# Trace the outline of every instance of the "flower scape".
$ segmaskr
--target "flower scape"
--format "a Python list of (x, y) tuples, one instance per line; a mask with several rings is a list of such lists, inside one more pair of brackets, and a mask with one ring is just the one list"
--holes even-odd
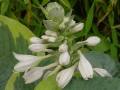
[[(35, 36), (30, 38), (30, 44), (28, 48), (35, 54), (33, 55), (28, 55), (20, 54), (13, 52), (14, 56), (19, 62), (14, 66), (14, 70), (17, 72), (24, 72), (23, 78), (24, 78), (26, 84), (32, 83), (39, 79), (46, 78), (52, 75), (56, 74), (56, 81), (57, 83), (60, 88), (64, 88), (71, 80), (74, 75), (75, 72), (79, 72), (81, 76), (84, 80), (89, 80), (89, 79), (93, 78), (94, 72), (102, 77), (112, 77), (110, 73), (106, 70), (102, 68), (93, 67), (89, 61), (82, 52), (81, 47), (85, 46), (83, 45), (90, 46), (95, 46), (100, 43), (101, 39), (97, 36), (91, 36), (86, 39), (87, 40), (81, 41), (76, 41), (77, 35), (76, 37), (76, 33), (80, 32), (82, 29), (83, 31), (84, 23), (81, 22), (77, 23), (76, 22), (73, 18), (73, 14), (72, 16), (70, 12), (66, 14), (62, 6), (55, 2), (50, 2), (46, 7), (46, 8), (41, 7), (47, 19), (48, 20), (44, 20), (43, 23), (46, 29), (45, 34), (40, 37), (42, 38), (35, 37)], [(45, 59), (49, 60), (53, 59), (54, 61), (51, 63), (45, 66), (39, 66), (39, 65), (41, 62), (47, 60)], [(42, 55), (40, 54), (41, 52), (42, 54)]]

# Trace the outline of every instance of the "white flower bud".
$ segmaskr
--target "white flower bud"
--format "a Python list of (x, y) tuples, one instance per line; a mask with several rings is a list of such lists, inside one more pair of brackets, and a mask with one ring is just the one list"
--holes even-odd
[(43, 34), (42, 39), (49, 41), (47, 42), (55, 42), (56, 41), (56, 37), (49, 36), (45, 35), (44, 36)]
[(102, 77), (112, 77), (112, 76), (107, 70), (100, 68), (94, 68), (94, 71)]
[(86, 39), (86, 44), (89, 46), (95, 46), (101, 42), (99, 41), (101, 41), (99, 37), (95, 36), (90, 36), (92, 37), (88, 37), (87, 41)]
[[(69, 30), (74, 33), (77, 32), (81, 31), (83, 29), (84, 25), (84, 23), (78, 23), (78, 24), (74, 26), (72, 30)], [(74, 22), (73, 21), (73, 23), (74, 23)]]
[(78, 68), (82, 76), (85, 80), (88, 80), (89, 78), (93, 78), (93, 72), (92, 65), (90, 63), (83, 54), (79, 51), (78, 53), (80, 54), (80, 59), (79, 63)]
[(29, 44), (29, 49), (34, 52), (39, 52), (47, 50), (46, 49), (46, 45), (44, 44), (31, 44), (30, 46)]
[(59, 52), (66, 52), (68, 50), (68, 46), (66, 42), (65, 42), (59, 46)]
[(25, 74), (23, 76), (23, 77), (25, 80), (25, 82), (26, 84), (31, 83), (41, 78), (44, 72), (44, 68), (42, 67), (35, 67), (30, 70), (31, 71), (25, 72)]
[(61, 53), (59, 57), (59, 63), (62, 65), (68, 65), (70, 61), (70, 56), (68, 52), (67, 51), (62, 53)]
[(57, 33), (53, 31), (49, 30), (47, 30), (46, 29), (45, 34), (49, 36), (57, 37)]
[(31, 39), (30, 37), (30, 42), (34, 44), (39, 44), (44, 42), (44, 40), (37, 37), (32, 37)]
[(64, 88), (70, 81), (71, 80), (75, 70), (76, 66), (77, 65), (75, 65), (71, 67), (63, 70), (60, 72), (58, 74), (56, 78), (56, 80), (58, 84), (58, 85), (60, 88)]

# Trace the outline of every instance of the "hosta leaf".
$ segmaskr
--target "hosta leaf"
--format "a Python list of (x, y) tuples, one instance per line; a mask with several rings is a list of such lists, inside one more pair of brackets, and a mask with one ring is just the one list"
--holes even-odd
[(16, 80), (16, 79), (19, 75), (19, 73), (13, 73), (9, 79), (6, 85), (5, 90), (14, 90), (15, 89), (14, 84)]
[[(28, 28), (21, 24), (17, 21), (11, 19), (4, 16), (1, 16), (0, 14), (0, 90), (5, 90), (5, 85), (6, 85), (6, 88), (13, 88), (12, 83), (10, 86), (10, 82), (13, 83), (15, 83), (16, 87), (15, 85), (15, 90), (33, 90), (33, 88), (29, 88), (27, 84), (25, 87), (24, 82), (20, 82), (19, 83), (18, 78), (16, 78), (17, 80), (16, 82), (14, 76), (11, 76), (10, 80), (9, 78), (10, 76), (12, 74), (14, 65), (18, 62), (17, 61), (13, 56), (12, 52), (14, 51), (18, 53), (27, 53), (29, 52), (27, 46), (28, 48), (28, 41), (31, 36), (33, 36), (33, 35)], [(9, 81), (7, 80), (9, 79)], [(6, 82), (8, 81), (8, 83)], [(7, 83), (7, 86), (6, 84)]]
[[(95, 78), (88, 80), (83, 80), (82, 78), (78, 77), (74, 77), (71, 81), (63, 90), (119, 90), (120, 88), (119, 83), (120, 85), (120, 79), (118, 78), (104, 78), (96, 76), (93, 77)], [(94, 67), (103, 68), (107, 70), (112, 74), (114, 74), (116, 70), (116, 66), (114, 60), (110, 59), (112, 58), (107, 55), (102, 53), (94, 52), (87, 52), (89, 53), (85, 53), (86, 58), (90, 61), (93, 66)]]
[(100, 68), (102, 68), (107, 70), (112, 74), (114, 74), (117, 70), (116, 69), (116, 65), (113, 59), (108, 55), (103, 53), (92, 51), (91, 52), (85, 53), (86, 58), (90, 61), (93, 66), (93, 67), (97, 68), (95, 67)]
[(57, 85), (55, 77), (57, 76), (54, 75), (52, 76), (51, 76), (44, 80), (40, 81), (40, 82), (35, 88), (35, 90), (61, 90)]
[(120, 84), (119, 86), (120, 82), (120, 79), (116, 78), (103, 78), (98, 77), (88, 80), (87, 81), (79, 78), (76, 78), (72, 79), (72, 81), (62, 90), (120, 90)]

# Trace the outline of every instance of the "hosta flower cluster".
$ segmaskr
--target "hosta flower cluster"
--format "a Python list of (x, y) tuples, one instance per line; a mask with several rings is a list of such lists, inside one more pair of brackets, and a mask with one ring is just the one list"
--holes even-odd
[[(49, 3), (46, 8), (42, 8), (46, 16), (47, 20), (44, 20), (43, 22), (46, 29), (45, 34), (40, 37), (42, 38), (35, 37), (31, 37), (30, 40), (30, 44), (28, 48), (35, 54), (33, 55), (28, 55), (13, 53), (15, 57), (19, 62), (15, 65), (14, 70), (18, 72), (24, 72), (23, 79), (24, 77), (25, 81), (26, 84), (31, 83), (37, 80), (42, 78), (46, 78), (54, 74), (57, 75), (56, 78), (56, 83), (57, 81), (59, 87), (63, 88), (69, 83), (72, 78), (74, 74), (74, 72), (79, 72), (84, 80), (88, 80), (91, 78), (93, 78), (93, 74), (96, 73), (101, 76), (104, 77), (106, 76), (111, 77), (111, 74), (106, 70), (101, 68), (93, 67), (89, 61), (84, 55), (81, 50), (81, 47), (85, 46), (83, 45), (90, 46), (96, 46), (101, 41), (99, 37), (95, 36), (91, 36), (87, 38), (87, 39), (83, 41), (77, 40), (75, 39), (77, 38), (76, 33), (80, 32), (82, 29), (83, 31), (84, 23), (80, 22), (78, 23), (74, 20), (72, 14), (71, 16), (71, 12), (67, 14), (65, 14), (63, 7), (58, 4), (59, 3), (53, 2), (51, 3)], [(49, 60), (50, 60), (53, 59), (53, 63), (51, 63), (45, 66), (41, 66), (39, 65), (42, 61)], [(42, 52), (42, 56), (41, 54)]]

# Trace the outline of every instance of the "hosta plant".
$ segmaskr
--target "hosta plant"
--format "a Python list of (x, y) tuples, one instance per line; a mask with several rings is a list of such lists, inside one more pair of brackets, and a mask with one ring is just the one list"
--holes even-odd
[[(13, 52), (14, 57), (18, 60), (18, 62), (14, 67), (14, 72), (19, 72), (24, 73), (23, 76), (25, 83), (26, 84), (33, 83), (38, 80), (42, 80), (50, 77), (51, 76), (55, 75), (56, 81), (58, 87), (63, 88), (71, 81), (73, 76), (77, 73), (79, 73), (79, 77), (84, 79), (85, 80), (89, 80), (95, 77), (94, 76), (94, 75), (98, 75), (102, 77), (107, 77), (111, 78), (112, 76), (109, 71), (108, 71), (104, 68), (93, 66), (86, 56), (84, 54), (84, 49), (82, 48), (89, 47), (94, 47), (98, 44), (99, 44), (101, 40), (100, 37), (96, 36), (90, 36), (84, 40), (81, 39), (76, 36), (76, 33), (78, 33), (82, 31), (84, 27), (84, 22), (77, 22), (75, 21), (71, 11), (70, 12), (66, 14), (63, 7), (57, 3), (53, 2), (48, 4), (45, 8), (41, 7), (46, 17), (46, 20), (43, 20), (43, 23), (46, 29), (45, 33), (40, 38), (35, 36), (31, 37), (30, 39), (30, 43), (28, 47), (29, 50), (33, 52), (33, 54), (23, 54), (15, 52)], [(52, 62), (48, 63), (45, 65), (41, 65), (41, 63), (46, 61), (47, 60), (52, 60)]]

